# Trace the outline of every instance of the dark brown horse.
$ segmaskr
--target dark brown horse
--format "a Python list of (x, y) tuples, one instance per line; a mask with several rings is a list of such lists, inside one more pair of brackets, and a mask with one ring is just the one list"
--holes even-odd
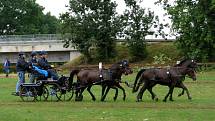
[[(151, 93), (152, 97), (152, 99), (158, 100), (155, 94), (153, 93), (152, 88), (157, 84), (164, 85), (169, 87), (169, 91), (165, 97), (163, 101), (166, 101), (169, 95), (170, 95), (170, 100), (173, 101), (172, 96), (172, 94), (175, 86), (176, 87), (183, 88), (183, 92), (185, 89), (187, 93), (189, 96), (187, 97), (191, 99), (191, 98), (187, 89), (183, 84), (182, 81), (185, 77), (186, 75), (190, 76), (193, 80), (196, 80), (196, 77), (194, 69), (197, 67), (197, 63), (193, 60), (183, 60), (178, 64), (173, 67), (161, 69), (143, 69), (139, 71), (136, 77), (133, 88), (133, 92), (137, 92), (141, 84), (144, 83), (143, 86), (139, 92), (137, 97), (137, 101), (142, 101), (142, 96), (144, 92), (146, 89)], [(137, 85), (138, 78), (139, 80), (138, 84)]]
[[(93, 94), (90, 89), (94, 85), (102, 85), (102, 96), (101, 101), (105, 101), (104, 100), (110, 88), (116, 89), (116, 93), (114, 99), (115, 101), (116, 99), (118, 94), (118, 90), (117, 88), (121, 89), (123, 92), (124, 97), (123, 98), (125, 101), (126, 96), (124, 88), (120, 85), (121, 79), (122, 74), (123, 74), (127, 75), (132, 73), (132, 71), (127, 60), (123, 60), (112, 65), (110, 69), (103, 69), (102, 71), (102, 75), (108, 75), (109, 78), (108, 79), (106, 78), (100, 77), (101, 73), (100, 71), (96, 69), (92, 70), (93, 69), (76, 70), (72, 70), (70, 74), (70, 79), (69, 77), (70, 82), (73, 82), (73, 79), (74, 75), (77, 75), (77, 84), (79, 89), (77, 89), (76, 94), (76, 100), (82, 100), (83, 96), (82, 94), (85, 89), (87, 88), (87, 90), (90, 94), (92, 98), (92, 100), (96, 100), (95, 96)], [(106, 88), (106, 92), (105, 90)]]

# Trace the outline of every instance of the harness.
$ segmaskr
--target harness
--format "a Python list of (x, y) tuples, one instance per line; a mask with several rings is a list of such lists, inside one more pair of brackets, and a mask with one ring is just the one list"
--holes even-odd
[[(191, 78), (189, 76), (187, 76), (187, 73), (186, 74), (181, 74), (181, 72), (179, 71), (179, 69), (186, 68), (186, 67), (173, 67), (173, 68), (177, 68), (175, 70), (176, 71), (177, 75), (174, 75), (174, 77), (179, 77), (180, 78), (180, 81), (184, 81), (185, 80), (185, 77)], [(170, 78), (170, 81), (171, 81), (172, 74), (171, 76), (170, 69), (167, 70), (167, 72), (166, 72), (169, 78)], [(180, 74), (179, 74), (180, 73)]]

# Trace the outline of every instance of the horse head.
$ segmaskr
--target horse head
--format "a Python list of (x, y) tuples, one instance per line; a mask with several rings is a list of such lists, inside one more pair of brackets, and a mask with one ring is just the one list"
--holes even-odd
[(133, 73), (132, 69), (129, 67), (129, 62), (127, 60), (123, 60), (121, 61), (120, 61), (112, 65), (110, 69), (112, 70), (112, 72), (123, 74), (127, 75)]
[(193, 81), (196, 81), (196, 74), (194, 69), (190, 68), (189, 69), (188, 67), (187, 72), (188, 77), (193, 79)]
[(120, 67), (122, 71), (125, 75), (132, 74), (134, 72), (132, 70), (129, 66), (129, 62), (126, 60), (122, 60), (120, 64)]

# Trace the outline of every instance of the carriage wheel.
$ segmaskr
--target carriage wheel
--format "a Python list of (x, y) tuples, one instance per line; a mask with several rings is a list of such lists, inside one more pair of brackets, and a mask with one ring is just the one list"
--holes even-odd
[(36, 87), (21, 87), (20, 91), (20, 95), (19, 93), (21, 99), (24, 101), (35, 101), (37, 97), (37, 92), (35, 88)]
[(61, 100), (61, 98), (62, 94), (61, 89), (59, 85), (45, 85), (47, 86), (43, 86), (46, 87), (47, 91), (48, 89), (48, 93), (49, 97), (48, 95), (49, 98), (46, 99), (52, 101), (57, 101)]
[(42, 95), (43, 99), (46, 101), (47, 100), (49, 96), (49, 92), (47, 88), (45, 87), (47, 86), (44, 86), (42, 92), (43, 90)]
[(64, 99), (64, 101), (70, 101), (72, 98), (74, 94), (74, 87), (70, 88), (72, 89), (67, 89), (66, 92), (63, 97)]
[(60, 99), (61, 101), (62, 93), (61, 87), (58, 86), (57, 90), (56, 88), (56, 95), (55, 95), (59, 101)]

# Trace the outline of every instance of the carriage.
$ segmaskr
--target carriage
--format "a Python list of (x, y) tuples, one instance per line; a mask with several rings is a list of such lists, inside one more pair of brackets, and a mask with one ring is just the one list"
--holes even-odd
[(62, 76), (58, 79), (60, 80), (39, 80), (35, 83), (25, 83), (21, 84), (20, 88), (20, 92), (19, 94), (20, 98), (24, 101), (42, 101), (40, 100), (49, 101), (61, 101), (59, 100), (66, 101), (70, 101), (72, 98), (73, 97), (75, 84), (69, 84), (69, 82), (68, 77)]
[[(36, 81), (36, 83), (24, 83), (20, 85), (20, 91), (19, 95), (22, 100), (25, 101), (50, 101), (61, 101), (59, 100), (65, 101), (69, 101), (71, 100), (73, 96), (75, 91), (80, 89), (83, 87), (79, 85), (78, 86), (77, 82), (70, 81), (68, 77), (62, 75), (58, 80), (51, 80), (43, 75), (39, 73), (35, 70), (31, 70), (32, 72), (30, 73), (34, 74)], [(105, 76), (101, 78), (106, 78), (107, 75), (102, 75)], [(100, 83), (102, 82), (97, 82)], [(97, 84), (96, 82), (95, 85)]]

